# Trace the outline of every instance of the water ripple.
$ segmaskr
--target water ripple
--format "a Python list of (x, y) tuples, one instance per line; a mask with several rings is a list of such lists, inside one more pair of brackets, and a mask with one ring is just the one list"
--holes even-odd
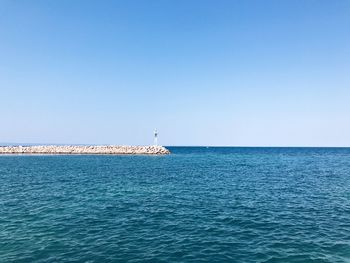
[(170, 156), (1, 156), (0, 162), (0, 262), (208, 262), (350, 262), (350, 149), (254, 148), (175, 148)]

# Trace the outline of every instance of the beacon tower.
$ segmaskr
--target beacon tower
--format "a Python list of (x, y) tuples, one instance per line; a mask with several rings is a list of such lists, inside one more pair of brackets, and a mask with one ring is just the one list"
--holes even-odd
[(156, 128), (154, 131), (154, 145), (157, 146), (158, 144), (158, 133)]

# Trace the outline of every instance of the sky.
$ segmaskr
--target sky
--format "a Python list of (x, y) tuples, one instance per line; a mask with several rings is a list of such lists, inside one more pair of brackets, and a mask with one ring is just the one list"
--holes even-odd
[(0, 142), (35, 143), (146, 145), (153, 143), (153, 129), (159, 130), (159, 143), (163, 145), (252, 146), (350, 146), (350, 0), (271, 1), (231, 0), (148, 0), (106, 1), (0, 0)]

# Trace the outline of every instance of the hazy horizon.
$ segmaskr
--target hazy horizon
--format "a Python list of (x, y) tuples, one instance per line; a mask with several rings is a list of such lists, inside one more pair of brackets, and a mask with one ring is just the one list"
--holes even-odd
[(153, 129), (159, 130), (159, 145), (183, 146), (302, 147), (350, 147), (350, 31), (350, 1), (193, 1), (27, 1), (5, 1), (0, 2), (0, 70), (1, 118), (0, 141), (5, 143), (149, 145), (153, 143)]
[[(236, 145), (162, 145), (160, 146), (169, 147), (199, 147), (222, 148), (220, 147), (227, 148), (350, 148), (350, 146), (302, 146), (304, 145), (296, 146), (298, 145), (293, 146), (263, 145), (258, 146)], [(109, 143), (102, 144), (80, 143), (39, 143), (7, 142), (0, 142), (0, 146), (28, 146), (49, 145), (78, 145), (76, 146), (83, 145), (81, 146), (90, 145), (116, 145), (114, 144), (107, 144)], [(152, 145), (152, 143), (148, 143), (150, 144), (134, 145), (137, 146), (143, 146)], [(122, 146), (122, 144), (121, 144), (117, 146)]]

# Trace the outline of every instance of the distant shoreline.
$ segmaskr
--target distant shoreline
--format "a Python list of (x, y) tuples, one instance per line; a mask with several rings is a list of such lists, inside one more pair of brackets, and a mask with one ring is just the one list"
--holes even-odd
[(87, 146), (67, 145), (40, 145), (36, 146), (0, 146), (0, 154), (35, 154), (70, 155), (89, 154), (112, 155), (163, 155), (170, 154), (169, 150), (162, 146), (126, 146), (104, 145), (91, 145)]

